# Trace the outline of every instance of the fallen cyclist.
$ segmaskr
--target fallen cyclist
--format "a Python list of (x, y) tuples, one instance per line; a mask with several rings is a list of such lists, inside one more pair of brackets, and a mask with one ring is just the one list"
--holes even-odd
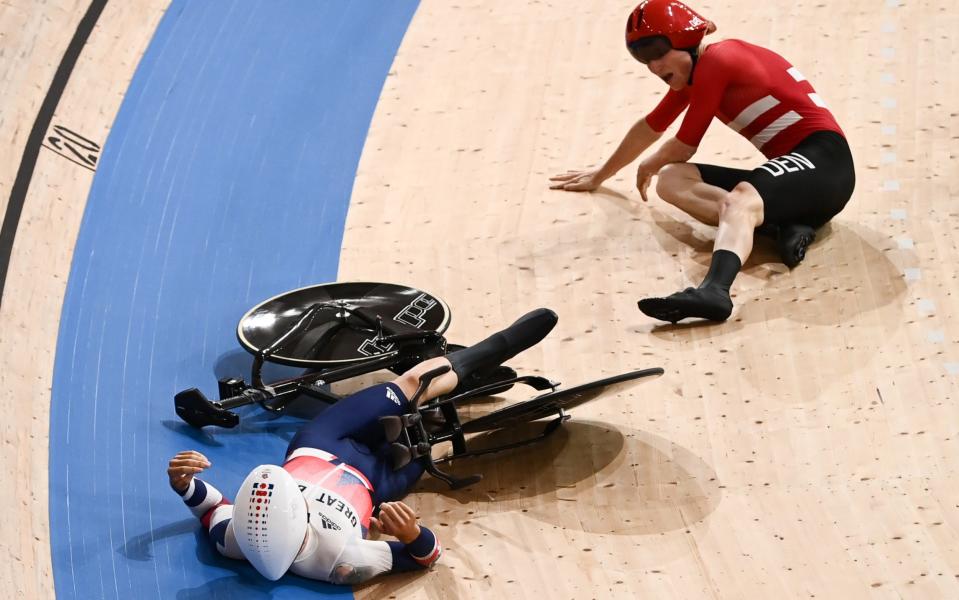
[[(452, 369), (434, 379), (417, 401), (418, 405), (454, 391), (460, 381), (476, 371), (495, 367), (542, 340), (556, 324), (557, 316), (549, 309), (537, 309), (476, 345), (421, 362), (391, 382), (369, 387), (329, 407), (299, 430), (288, 447), (283, 465), (261, 465), (252, 470), (240, 486), (234, 504), (210, 484), (195, 476), (211, 466), (210, 460), (195, 450), (180, 452), (169, 461), (168, 474), (172, 487), (202, 522), (217, 550), (226, 557), (248, 560), (258, 572), (274, 581), (287, 572), (336, 584), (358, 584), (380, 574), (430, 568), (439, 558), (443, 548), (432, 530), (419, 524), (413, 510), (401, 501), (424, 472), (424, 463), (416, 460), (395, 471), (379, 417), (410, 413), (409, 399), (416, 393), (422, 375), (445, 365)], [(398, 540), (386, 542), (366, 539), (371, 525)], [(373, 517), (374, 507), (379, 509), (378, 517)]]

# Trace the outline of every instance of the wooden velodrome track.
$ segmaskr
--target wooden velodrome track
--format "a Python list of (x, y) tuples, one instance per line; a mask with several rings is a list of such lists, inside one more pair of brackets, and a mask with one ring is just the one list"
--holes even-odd
[[(720, 25), (717, 37), (743, 38), (779, 50), (806, 74), (843, 124), (857, 161), (857, 190), (850, 205), (821, 236), (802, 265), (790, 273), (760, 246), (734, 287), (737, 309), (729, 323), (661, 328), (636, 310), (635, 299), (697, 282), (707, 268), (712, 231), (657, 200), (640, 203), (630, 168), (590, 196), (548, 191), (547, 176), (607, 158), (628, 127), (664, 90), (623, 49), (620, 34), (631, 2), (465, 2), (422, 0), (384, 87), (357, 173), (341, 258), (340, 279), (397, 281), (432, 291), (454, 307), (451, 339), (471, 341), (534, 306), (552, 306), (561, 316), (556, 332), (513, 364), (572, 384), (634, 368), (662, 365), (668, 373), (630, 397), (611, 397), (577, 409), (566, 430), (546, 445), (462, 467), (487, 474), (479, 485), (452, 494), (426, 479), (409, 501), (442, 538), (447, 553), (433, 573), (385, 578), (356, 590), (361, 598), (399, 597), (952, 598), (959, 596), (959, 368), (955, 218), (959, 176), (955, 164), (959, 119), (956, 83), (959, 17), (950, 3), (885, 0), (798, 4), (777, 0), (748, 6), (710, 2), (693, 5)], [(0, 309), (0, 408), (3, 441), (0, 458), (8, 510), (0, 525), (0, 588), (19, 598), (53, 597), (47, 494), (49, 392), (60, 309), (79, 222), (94, 174), (47, 149), (40, 154), (19, 221)], [(0, 209), (6, 210), (30, 130), (55, 70), (89, 2), (9, 0), (0, 5), (0, 152)], [(163, 0), (108, 3), (80, 58), (51, 122), (103, 143), (140, 57), (167, 5)], [(758, 155), (747, 142), (715, 123), (696, 159), (725, 164), (754, 164)]]

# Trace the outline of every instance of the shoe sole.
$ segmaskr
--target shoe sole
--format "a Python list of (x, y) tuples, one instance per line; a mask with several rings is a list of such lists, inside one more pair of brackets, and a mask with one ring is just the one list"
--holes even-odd
[(669, 322), (674, 324), (685, 318), (699, 318), (719, 322), (726, 321), (731, 313), (714, 307), (697, 307), (686, 305), (678, 305), (675, 301), (668, 298), (647, 298), (638, 301), (638, 307), (645, 314), (656, 319)]

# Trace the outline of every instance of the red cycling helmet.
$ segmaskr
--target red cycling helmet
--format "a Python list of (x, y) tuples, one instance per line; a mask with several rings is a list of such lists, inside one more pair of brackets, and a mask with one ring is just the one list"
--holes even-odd
[(706, 34), (715, 31), (715, 25), (678, 0), (643, 0), (628, 17), (626, 32), (626, 44), (633, 57), (645, 64), (665, 54), (670, 49), (689, 50), (694, 52)]

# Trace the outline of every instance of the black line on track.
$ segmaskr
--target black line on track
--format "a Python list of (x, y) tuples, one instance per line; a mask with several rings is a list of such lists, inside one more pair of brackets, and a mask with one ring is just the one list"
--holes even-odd
[(77, 27), (73, 37), (62, 58), (32, 127), (10, 195), (0, 232), (0, 304), (2, 304), (6, 279), (10, 263), (13, 245), (19, 222), (45, 134), (49, 128), (54, 114), (80, 55), (106, 5), (109, 0), (93, 0)]

